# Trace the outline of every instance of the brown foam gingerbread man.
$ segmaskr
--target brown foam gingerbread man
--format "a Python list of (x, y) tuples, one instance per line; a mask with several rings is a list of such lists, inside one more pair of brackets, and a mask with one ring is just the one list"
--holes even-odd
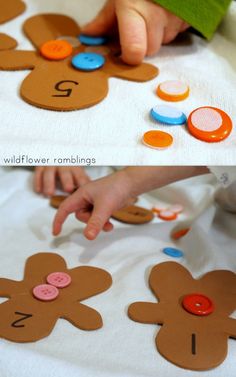
[(0, 24), (2, 24), (16, 17), (22, 13), (23, 13), (26, 7), (24, 2), (20, 0), (0, 0)]
[(53, 61), (46, 58), (40, 52), (41, 47), (47, 42), (53, 40), (57, 40), (63, 36), (67, 39), (72, 37), (74, 38), (80, 36), (80, 28), (74, 20), (64, 15), (52, 14), (41, 14), (30, 18), (24, 23), (23, 28), (25, 33), (37, 49), (37, 51), (4, 51), (0, 52), (0, 70), (33, 70), (23, 82), (21, 86), (20, 94), (25, 101), (35, 106), (47, 109), (66, 111), (85, 108), (96, 104), (104, 99), (108, 92), (108, 77), (115, 77), (128, 80), (144, 82), (152, 79), (158, 75), (158, 69), (152, 65), (144, 63), (136, 67), (132, 67), (123, 63), (117, 54), (117, 48), (114, 44), (110, 43), (103, 47), (105, 54), (105, 63), (102, 67), (91, 72), (87, 72), (74, 68), (71, 63), (73, 56), (83, 52), (88, 51), (88, 47), (82, 44), (73, 48), (71, 55), (59, 61)]
[[(25, 9), (25, 5), (23, 1), (19, 0), (0, 0), (0, 24), (2, 24), (16, 17), (22, 13), (23, 13)], [(3, 50), (13, 49), (17, 46), (17, 42), (12, 38), (3, 33), (0, 33), (0, 51)]]
[(162, 325), (162, 326), (156, 337), (156, 346), (160, 353), (169, 361), (183, 368), (194, 370), (207, 370), (216, 366), (223, 362), (227, 354), (227, 341), (229, 337), (236, 338), (236, 320), (229, 317), (236, 310), (236, 275), (232, 272), (224, 270), (211, 271), (198, 280), (193, 279), (191, 275), (184, 267), (177, 263), (171, 262), (164, 262), (154, 267), (151, 272), (149, 280), (150, 287), (159, 301), (158, 303), (144, 302), (137, 302), (130, 305), (128, 310), (128, 314), (131, 319), (137, 322)]
[(100, 314), (95, 310), (79, 302), (98, 294), (108, 289), (112, 285), (112, 280), (110, 274), (103, 270), (95, 267), (84, 266), (68, 269), (64, 260), (61, 256), (51, 253), (38, 253), (27, 259), (23, 281), (17, 281), (1, 278), (0, 281), (0, 296), (11, 298), (0, 305), (0, 337), (16, 342), (32, 342), (44, 338), (50, 334), (59, 318), (63, 318), (67, 320), (77, 327), (84, 330), (94, 330), (102, 327), (102, 319)]

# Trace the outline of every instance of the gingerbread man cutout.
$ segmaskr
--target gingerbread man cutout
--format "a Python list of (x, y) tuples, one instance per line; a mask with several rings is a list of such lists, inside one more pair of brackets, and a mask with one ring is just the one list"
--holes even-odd
[(2, 24), (13, 19), (22, 13), (23, 13), (26, 7), (24, 2), (20, 0), (0, 0), (0, 24)]
[(24, 280), (20, 281), (16, 281), (2, 278), (0, 280), (0, 296), (11, 298), (0, 305), (0, 337), (16, 342), (32, 342), (44, 338), (50, 334), (59, 318), (63, 318), (67, 320), (77, 327), (83, 330), (94, 330), (102, 327), (102, 319), (100, 314), (95, 310), (79, 302), (105, 291), (111, 286), (112, 282), (110, 274), (101, 269), (93, 267), (85, 266), (67, 269), (65, 261), (61, 256), (51, 253), (39, 253), (28, 258), (25, 268)]
[(229, 337), (236, 338), (236, 320), (228, 317), (236, 310), (236, 275), (232, 272), (224, 270), (213, 271), (206, 274), (201, 278), (197, 280), (193, 279), (190, 273), (181, 265), (173, 262), (164, 262), (154, 267), (151, 272), (149, 280), (150, 287), (159, 301), (158, 303), (144, 302), (138, 302), (131, 304), (128, 310), (128, 314), (131, 319), (138, 322), (163, 325), (156, 336), (156, 345), (158, 350), (166, 359), (180, 367), (192, 370), (207, 370), (221, 364), (227, 355), (227, 341)]
[(75, 55), (87, 51), (88, 47), (82, 44), (73, 48), (72, 53), (67, 57), (59, 61), (53, 61), (46, 58), (39, 51), (45, 43), (51, 40), (57, 40), (64, 36), (77, 38), (80, 34), (80, 29), (74, 20), (66, 16), (55, 14), (42, 14), (30, 18), (24, 23), (23, 28), (25, 33), (38, 50), (36, 51), (6, 51), (0, 52), (0, 70), (33, 70), (23, 82), (20, 91), (21, 97), (27, 102), (35, 106), (46, 109), (62, 111), (67, 111), (85, 108), (96, 104), (103, 100), (107, 95), (108, 91), (108, 78), (113, 77), (142, 82), (150, 80), (157, 76), (158, 72), (157, 68), (149, 64), (144, 63), (134, 68), (123, 63), (117, 55), (117, 47), (111, 43), (106, 46), (107, 51), (105, 57), (105, 63), (102, 67), (91, 72), (87, 72), (77, 69), (72, 66), (72, 59)]
[[(22, 13), (23, 13), (26, 7), (25, 6), (24, 2), (20, 0), (0, 0), (0, 24), (2, 24), (16, 17)], [(4, 33), (0, 33), (0, 51), (3, 50), (13, 49), (17, 46), (17, 42), (12, 38)]]

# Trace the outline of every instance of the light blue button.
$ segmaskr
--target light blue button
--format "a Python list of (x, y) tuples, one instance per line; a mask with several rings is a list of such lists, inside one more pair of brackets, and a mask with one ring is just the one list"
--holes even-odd
[(184, 253), (179, 249), (168, 247), (167, 247), (163, 249), (163, 252), (167, 255), (175, 258), (179, 258), (183, 257)]
[(79, 38), (80, 42), (85, 45), (92, 46), (97, 46), (105, 44), (107, 42), (107, 38), (102, 36), (98, 37), (90, 36), (84, 34), (80, 34), (78, 38)]
[(86, 52), (88, 53), (80, 53), (76, 55), (72, 58), (72, 64), (74, 68), (84, 71), (92, 71), (101, 68), (105, 63), (105, 59), (102, 55), (90, 52)]
[(165, 105), (158, 105), (151, 109), (150, 115), (155, 121), (169, 125), (181, 125), (185, 124), (187, 120), (186, 116), (183, 112), (178, 109), (171, 106)]

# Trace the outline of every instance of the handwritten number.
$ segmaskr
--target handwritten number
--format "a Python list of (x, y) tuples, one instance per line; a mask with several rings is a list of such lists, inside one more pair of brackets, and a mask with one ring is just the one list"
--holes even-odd
[(28, 314), (19, 312), (15, 312), (16, 315), (20, 315), (23, 317), (15, 321), (11, 324), (12, 327), (19, 328), (25, 327), (25, 325), (23, 324), (18, 324), (21, 322), (27, 319), (32, 317), (33, 316), (32, 314)]
[(65, 89), (67, 88), (61, 88), (61, 85), (65, 83), (71, 83), (75, 85), (78, 85), (78, 82), (70, 80), (63, 80), (65, 81), (61, 81), (57, 83), (56, 82), (55, 89), (56, 90), (60, 92), (65, 92), (62, 94), (56, 94), (51, 96), (54, 97), (70, 97), (71, 93), (72, 93), (72, 89), (70, 88)]
[(192, 334), (192, 354), (195, 355), (196, 355), (196, 334)]

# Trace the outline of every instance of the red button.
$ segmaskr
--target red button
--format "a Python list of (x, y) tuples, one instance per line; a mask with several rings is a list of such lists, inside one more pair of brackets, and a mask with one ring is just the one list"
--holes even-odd
[(210, 314), (214, 311), (214, 307), (213, 303), (208, 297), (201, 294), (192, 294), (184, 297), (182, 304), (185, 310), (192, 314), (200, 316), (205, 316)]
[(61, 272), (56, 272), (49, 274), (47, 277), (47, 283), (54, 286), (58, 288), (63, 288), (69, 286), (71, 282), (71, 277), (67, 273)]
[(55, 299), (59, 294), (59, 290), (54, 286), (47, 284), (37, 285), (33, 290), (33, 295), (38, 299), (42, 301), (51, 301)]

